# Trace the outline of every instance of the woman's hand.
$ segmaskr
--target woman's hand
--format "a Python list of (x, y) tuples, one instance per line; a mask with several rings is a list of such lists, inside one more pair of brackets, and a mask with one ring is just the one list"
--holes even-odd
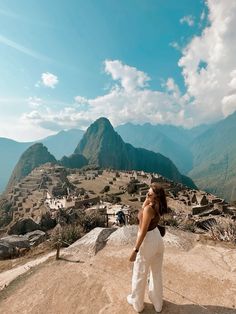
[(134, 262), (136, 258), (137, 254), (134, 250), (133, 250), (130, 256), (129, 260), (130, 262)]
[(147, 196), (145, 200), (146, 201), (144, 201), (142, 206), (143, 208), (148, 205), (150, 204), (150, 200)]

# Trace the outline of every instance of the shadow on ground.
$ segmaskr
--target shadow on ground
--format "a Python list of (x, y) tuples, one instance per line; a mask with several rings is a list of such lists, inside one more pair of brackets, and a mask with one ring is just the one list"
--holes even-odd
[(62, 257), (59, 257), (58, 260), (63, 261), (65, 261), (75, 263), (86, 263), (84, 261), (78, 260), (73, 260)]
[[(199, 305), (189, 304), (181, 305), (177, 304), (167, 301), (164, 300), (163, 309), (161, 313), (164, 314), (236, 314), (236, 308), (228, 308), (219, 306), (205, 305), (201, 306)], [(155, 314), (157, 313), (154, 309), (153, 305), (149, 303), (145, 303), (145, 308), (143, 312), (140, 313), (145, 314)]]

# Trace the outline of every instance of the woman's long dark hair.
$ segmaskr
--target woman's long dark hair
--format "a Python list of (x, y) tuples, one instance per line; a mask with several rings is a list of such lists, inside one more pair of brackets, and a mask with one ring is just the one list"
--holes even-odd
[(159, 211), (160, 217), (168, 212), (167, 206), (167, 202), (165, 193), (164, 189), (159, 183), (153, 182), (150, 186), (155, 194), (155, 200), (158, 204), (159, 202)]

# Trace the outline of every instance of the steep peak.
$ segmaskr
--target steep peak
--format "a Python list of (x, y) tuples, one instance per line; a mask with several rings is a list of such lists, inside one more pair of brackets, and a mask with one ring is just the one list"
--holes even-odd
[(113, 127), (108, 119), (104, 117), (101, 117), (89, 126), (80, 142), (75, 151), (75, 153), (83, 153), (84, 148), (89, 146), (91, 149), (95, 149), (95, 147), (99, 147), (101, 142), (103, 142), (105, 139), (110, 138), (113, 136), (118, 136), (114, 130)]
[[(85, 133), (82, 139), (75, 150), (75, 154), (81, 154), (86, 157), (90, 164), (97, 164), (101, 165), (101, 160), (103, 155), (107, 156), (111, 153), (117, 154), (118, 147), (122, 147), (124, 144), (121, 138), (115, 131), (109, 120), (107, 118), (101, 117), (91, 124)], [(113, 158), (113, 155), (109, 157)]]
[(88, 129), (89, 131), (89, 129), (94, 130), (113, 130), (113, 127), (110, 122), (106, 117), (102, 117), (98, 118), (94, 123), (92, 123)]
[(43, 159), (47, 159), (48, 158), (52, 160), (50, 161), (56, 161), (53, 155), (50, 154), (46, 146), (45, 146), (41, 143), (36, 143), (32, 145), (22, 154), (22, 155), (20, 159), (21, 160), (25, 158), (34, 158), (40, 156), (40, 158), (43, 157)]
[(48, 162), (52, 162), (55, 163), (57, 162), (55, 158), (42, 143), (36, 143), (32, 145), (21, 155), (21, 156), (13, 171), (13, 172), (9, 181), (7, 189), (15, 184), (30, 173), (33, 169), (39, 166)]
[(41, 143), (36, 143), (32, 145), (25, 151), (27, 152), (33, 150), (37, 150), (48, 149)]

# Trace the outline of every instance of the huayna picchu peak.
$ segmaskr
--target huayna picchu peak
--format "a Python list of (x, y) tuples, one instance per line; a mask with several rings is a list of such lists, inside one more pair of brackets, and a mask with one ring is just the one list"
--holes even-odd
[(161, 154), (157, 153), (141, 148), (136, 148), (131, 145), (124, 142), (121, 137), (113, 128), (109, 120), (105, 118), (99, 118), (89, 127), (74, 152), (82, 155), (87, 159), (89, 164), (104, 168), (111, 168), (121, 170), (141, 170), (149, 172), (157, 172), (166, 177), (173, 180), (187, 185), (191, 187), (196, 187), (191, 179), (181, 175), (177, 168), (171, 160)]

